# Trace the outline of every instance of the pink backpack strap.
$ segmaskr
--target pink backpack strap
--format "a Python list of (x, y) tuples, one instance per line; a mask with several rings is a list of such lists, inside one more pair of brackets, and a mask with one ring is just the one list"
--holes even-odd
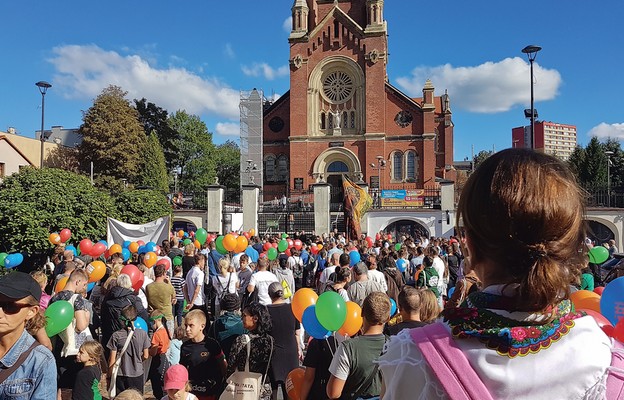
[(441, 323), (434, 323), (424, 327), (411, 329), (410, 334), (413, 341), (418, 347), (430, 367), (433, 371), (449, 397), (453, 400), (493, 400), (491, 395), (461, 350), (455, 343), (445, 325)]
[(612, 354), (611, 366), (615, 369), (610, 370), (607, 379), (607, 400), (624, 398), (624, 345), (616, 340)]

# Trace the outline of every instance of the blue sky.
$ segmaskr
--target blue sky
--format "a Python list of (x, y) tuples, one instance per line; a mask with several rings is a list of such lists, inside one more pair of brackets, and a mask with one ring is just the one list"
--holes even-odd
[[(144, 97), (171, 112), (181, 109), (200, 116), (219, 142), (238, 138), (238, 91), (261, 87), (267, 96), (279, 96), (288, 90), (289, 20), (293, 0), (167, 1), (158, 0), (149, 2), (111, 0), (100, 2), (67, 0), (49, 1), (0, 1), (0, 13), (3, 17), (0, 48), (4, 57), (0, 66), (0, 131), (14, 126), (20, 134), (32, 137), (40, 126), (41, 96), (33, 83), (44, 79), (53, 85), (46, 96), (46, 129), (55, 124), (74, 129), (82, 123), (82, 111), (89, 108), (94, 98), (109, 84), (116, 84), (129, 92), (128, 99)], [(523, 109), (528, 107), (530, 90), (529, 65), (520, 50), (529, 43), (543, 46), (535, 64), (535, 95), (540, 119), (578, 125), (579, 142), (586, 145), (591, 135), (624, 139), (624, 31), (621, 26), (624, 4), (621, 0), (604, 0), (598, 3), (574, 1), (458, 1), (433, 2), (385, 0), (385, 18), (388, 24), (390, 53), (388, 73), (391, 82), (412, 97), (419, 97), (425, 80), (430, 77), (439, 96), (448, 88), (455, 127), (455, 160), (460, 160), (484, 149), (502, 149), (511, 146), (511, 128), (525, 124)]]

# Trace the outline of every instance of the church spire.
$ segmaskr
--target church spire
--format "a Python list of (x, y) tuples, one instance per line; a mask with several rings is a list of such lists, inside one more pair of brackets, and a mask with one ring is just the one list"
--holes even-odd
[(366, 31), (370, 32), (373, 31), (386, 31), (386, 24), (384, 20), (383, 12), (384, 4), (384, 0), (366, 0), (367, 8), (367, 22)]
[(309, 8), (305, 0), (295, 0), (292, 9), (292, 30), (289, 38), (300, 38), (304, 36), (308, 33), (308, 20)]

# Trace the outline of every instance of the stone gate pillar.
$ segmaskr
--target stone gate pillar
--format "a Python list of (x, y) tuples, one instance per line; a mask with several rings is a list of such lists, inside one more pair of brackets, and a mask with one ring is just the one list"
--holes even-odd
[(331, 227), (330, 223), (331, 219), (330, 212), (330, 185), (326, 183), (313, 184), (314, 198), (314, 205), (315, 231), (316, 235), (320, 235), (324, 233), (329, 233)]
[(251, 184), (242, 186), (242, 196), (243, 218), (243, 225), (242, 227), (243, 231), (248, 231), (253, 228), (255, 232), (258, 232), (259, 191), (259, 186)]
[(222, 227), (223, 213), (223, 208), (225, 187), (220, 185), (209, 185), (207, 192), (207, 219), (206, 230), (209, 232), (215, 232), (221, 234), (223, 233)]

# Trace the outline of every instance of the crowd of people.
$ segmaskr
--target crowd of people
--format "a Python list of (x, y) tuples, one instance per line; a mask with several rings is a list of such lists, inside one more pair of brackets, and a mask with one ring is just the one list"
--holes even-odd
[[(147, 380), (156, 399), (217, 399), (229, 390), (227, 380), (236, 370), (262, 374), (261, 399), (276, 399), (280, 390), (287, 399), (289, 373), (303, 365), (305, 371), (296, 388), (299, 399), (445, 398), (514, 399), (615, 398), (612, 375), (618, 371), (616, 346), (589, 315), (573, 310), (568, 296), (580, 287), (587, 264), (583, 218), (583, 196), (572, 175), (562, 163), (547, 155), (513, 148), (490, 156), (470, 177), (460, 198), (455, 236), (443, 238), (377, 233), (374, 239), (366, 236), (350, 241), (337, 231), (321, 235), (296, 234), (302, 245), (290, 248), (270, 260), (264, 250), (282, 239), (281, 235), (252, 236), (245, 252), (221, 254), (212, 240), (197, 248), (192, 244), (184, 245), (175, 235), (160, 244), (159, 260), (149, 269), (143, 262), (144, 254), (135, 254), (125, 263), (119, 253), (109, 255), (105, 277), (89, 288), (89, 257), (78, 257), (59, 246), (53, 258), (56, 265), (51, 277), (38, 270), (30, 275), (14, 271), (0, 279), (0, 398), (47, 399), (72, 395), (71, 399), (141, 399)], [(331, 291), (361, 307), (362, 327), (351, 339), (336, 333), (322, 339), (309, 337), (291, 310), (292, 295), (304, 287), (319, 293)], [(73, 304), (73, 322), (61, 333), (48, 337), (42, 311), (63, 299)], [(122, 270), (127, 263), (135, 264), (145, 277), (140, 288)], [(63, 288), (57, 284), (67, 277)]]

